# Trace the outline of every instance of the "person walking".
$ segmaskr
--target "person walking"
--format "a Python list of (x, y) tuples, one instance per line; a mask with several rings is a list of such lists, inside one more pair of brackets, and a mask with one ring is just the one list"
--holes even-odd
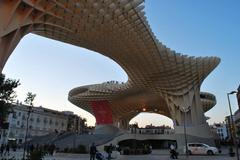
[(10, 148), (8, 143), (5, 148), (5, 152), (4, 154), (5, 156), (7, 152), (8, 156), (9, 156), (9, 154)]
[(4, 144), (1, 144), (0, 151), (1, 158), (3, 156), (4, 148), (5, 148)]
[(170, 157), (173, 159), (178, 159), (176, 149), (174, 144), (171, 144), (170, 147)]
[(108, 160), (112, 159), (111, 158), (111, 156), (113, 148), (112, 144), (111, 143), (108, 147), (107, 151), (108, 155)]
[(33, 152), (35, 147), (34, 146), (33, 144), (30, 144), (29, 149), (31, 154)]
[(91, 147), (90, 148), (90, 160), (95, 160), (95, 158), (97, 150), (95, 144), (96, 143), (92, 143)]

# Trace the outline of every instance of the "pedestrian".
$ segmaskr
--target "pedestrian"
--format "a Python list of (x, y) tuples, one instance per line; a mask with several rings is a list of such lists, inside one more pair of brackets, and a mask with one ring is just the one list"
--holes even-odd
[(12, 147), (13, 152), (16, 152), (17, 146), (17, 144), (13, 144)]
[(110, 144), (107, 149), (108, 156), (108, 160), (112, 159), (111, 158), (112, 150), (113, 150), (113, 146), (114, 145)]
[(170, 146), (170, 157), (173, 159), (178, 159), (177, 155), (178, 153), (177, 154), (175, 146), (176, 145), (172, 144)]
[(30, 144), (27, 142), (25, 142), (26, 144), (27, 156), (30, 155)]
[(29, 149), (31, 154), (33, 152), (35, 147), (34, 147), (33, 143), (32, 145), (31, 143), (29, 147), (31, 147)]
[(149, 145), (149, 150), (151, 154), (152, 151), (152, 147), (153, 146)]
[(0, 151), (1, 158), (3, 156), (4, 148), (5, 148), (4, 144), (1, 144)]
[(8, 154), (9, 155), (10, 148), (8, 143), (5, 148), (6, 149), (4, 155)]
[(97, 150), (95, 144), (96, 143), (92, 143), (91, 147), (90, 148), (90, 160), (95, 160), (95, 158)]
[(51, 144), (49, 147), (51, 157), (52, 156), (53, 156), (54, 151), (56, 147), (54, 144)]

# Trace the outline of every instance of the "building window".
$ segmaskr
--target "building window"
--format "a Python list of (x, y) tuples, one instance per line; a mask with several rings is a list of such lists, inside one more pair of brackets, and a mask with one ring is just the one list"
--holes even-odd
[(20, 113), (19, 111), (18, 116), (21, 116), (21, 112)]
[(22, 139), (19, 139), (18, 143), (19, 141), (19, 144), (22, 144)]
[(47, 123), (47, 118), (44, 118), (44, 123)]
[(30, 118), (30, 121), (33, 122), (34, 120), (34, 118)]
[(52, 119), (50, 119), (49, 123), (51, 126), (52, 122)]
[(16, 119), (17, 117), (16, 112), (13, 112), (13, 119)]

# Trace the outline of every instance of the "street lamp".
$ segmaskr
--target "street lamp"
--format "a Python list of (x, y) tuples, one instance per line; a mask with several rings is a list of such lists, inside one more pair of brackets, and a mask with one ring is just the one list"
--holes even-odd
[(188, 157), (188, 153), (189, 155), (188, 150), (187, 141), (186, 126), (186, 113), (190, 111), (190, 106), (181, 108), (180, 109), (184, 114), (183, 118), (184, 116), (184, 131), (185, 143), (185, 147), (186, 153), (185, 151), (186, 157), (187, 159)]
[(32, 111), (32, 107), (30, 106), (29, 105), (27, 115), (27, 119), (26, 132), (24, 140), (24, 147), (23, 156), (23, 160), (25, 159), (26, 146), (27, 142), (26, 144), (28, 133), (28, 128), (30, 115)]
[[(233, 92), (227, 93), (227, 95), (228, 101), (230, 113), (231, 122), (230, 126), (230, 130), (232, 137), (234, 145), (235, 145), (237, 157), (237, 160), (239, 160), (238, 145), (238, 143), (236, 141), (235, 123), (233, 119), (232, 111), (229, 95), (231, 95), (239, 92), (235, 91), (231, 91)], [(231, 130), (231, 126), (232, 124), (232, 128)]]

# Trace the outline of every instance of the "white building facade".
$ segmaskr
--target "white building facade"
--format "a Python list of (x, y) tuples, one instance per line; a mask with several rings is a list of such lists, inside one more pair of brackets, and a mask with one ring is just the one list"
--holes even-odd
[(223, 141), (227, 140), (228, 136), (229, 138), (228, 131), (227, 127), (225, 123), (213, 123), (215, 124), (211, 125), (212, 131), (216, 132), (219, 137), (221, 141)]
[(68, 117), (68, 115), (66, 115), (62, 112), (56, 111), (41, 107), (31, 107), (24, 105), (17, 104), (13, 106), (13, 112), (9, 114), (8, 119), (9, 126), (8, 130), (1, 130), (0, 144), (9, 142), (10, 141), (14, 141), (18, 144), (20, 144), (24, 143), (25, 137), (26, 136), (27, 122), (28, 115), (29, 113), (28, 129), (29, 127), (27, 138), (29, 139), (34, 136), (40, 136), (47, 135), (47, 134), (67, 131)]

